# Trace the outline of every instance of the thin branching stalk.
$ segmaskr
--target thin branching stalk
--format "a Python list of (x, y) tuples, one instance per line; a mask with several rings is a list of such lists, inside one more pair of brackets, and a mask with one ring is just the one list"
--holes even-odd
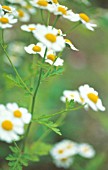
[(73, 26), (68, 30), (64, 33), (66, 34), (69, 34), (70, 33), (78, 27), (81, 23), (82, 22), (78, 22), (75, 26)]
[(56, 26), (57, 22), (60, 17), (60, 15), (57, 15), (54, 21), (52, 28), (54, 28)]
[[(38, 90), (41, 82), (42, 73), (43, 69), (41, 67), (40, 70), (38, 81), (32, 98), (31, 111), (32, 116), (33, 118), (35, 104), (36, 99)], [(31, 124), (29, 124), (25, 134), (24, 137), (22, 148), (23, 152), (25, 148), (25, 145), (26, 139), (29, 133), (32, 122), (29, 123)], [(47, 51), (47, 47), (44, 54), (44, 57), (42, 63), (44, 63)]]

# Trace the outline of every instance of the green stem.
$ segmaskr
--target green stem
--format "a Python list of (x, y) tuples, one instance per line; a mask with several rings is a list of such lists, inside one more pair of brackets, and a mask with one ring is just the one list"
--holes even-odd
[(50, 12), (48, 11), (47, 23), (47, 27), (49, 25), (50, 19)]
[[(33, 118), (34, 111), (34, 108), (37, 94), (41, 81), (41, 78), (43, 69), (41, 68), (40, 67), (40, 71), (37, 85), (36, 86), (32, 99), (31, 112)], [(22, 149), (24, 152), (25, 146), (26, 139), (29, 133), (32, 122), (29, 123), (31, 124), (29, 124), (25, 134), (24, 137), (23, 146), (22, 144)], [(47, 51), (47, 47), (44, 54), (44, 57), (42, 63), (44, 63)]]
[[(17, 71), (9, 57), (7, 52), (4, 47), (2, 43), (1, 42), (1, 46), (3, 50), (11, 65), (18, 78), (24, 87), (28, 92), (31, 96), (32, 94), (30, 90), (24, 82)], [(3, 42), (3, 41), (2, 40), (2, 42)]]
[(52, 28), (54, 28), (55, 27), (57, 22), (60, 17), (60, 15), (57, 15), (55, 20), (54, 21)]
[(41, 11), (41, 16), (43, 24), (45, 24), (43, 13), (43, 10), (41, 8), (40, 13)]
[(69, 34), (70, 33), (82, 23), (80, 22), (79, 22), (74, 26), (72, 26), (68, 31), (67, 29), (67, 33), (66, 31), (65, 34)]
[(2, 28), (1, 33), (1, 38), (2, 42), (1, 42), (4, 47), (4, 30)]

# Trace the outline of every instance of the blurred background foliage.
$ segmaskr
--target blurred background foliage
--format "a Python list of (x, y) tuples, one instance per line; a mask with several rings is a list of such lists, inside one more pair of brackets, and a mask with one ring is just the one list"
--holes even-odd
[[(106, 108), (106, 112), (95, 112), (91, 110), (87, 112), (83, 109), (68, 113), (67, 117), (65, 119), (60, 128), (63, 135), (59, 136), (53, 133), (53, 132), (48, 135), (45, 140), (47, 142), (53, 144), (63, 139), (70, 139), (77, 142), (87, 142), (93, 145), (96, 151), (97, 155), (101, 156), (96, 160), (98, 165), (100, 163), (99, 167), (93, 169), (88, 168), (87, 170), (108, 170), (108, 115), (107, 111), (108, 107), (107, 103), (108, 103), (108, 52), (108, 0), (61, 0), (60, 3), (67, 6), (75, 12), (85, 12), (92, 20), (92, 17), (94, 21), (98, 26), (94, 32), (89, 31), (82, 25), (78, 27), (69, 34), (67, 36), (75, 45), (79, 50), (79, 52), (75, 52), (68, 49), (65, 50), (62, 57), (65, 61), (64, 66), (65, 70), (62, 75), (54, 77), (48, 80), (41, 84), (38, 95), (36, 103), (35, 114), (52, 113), (64, 107), (64, 104), (60, 101), (60, 97), (64, 89), (72, 90), (77, 89), (81, 85), (86, 83), (95, 88), (99, 93)], [(0, 102), (4, 104), (11, 102), (17, 102), (21, 106), (28, 107), (30, 110), (31, 100), (29, 95), (25, 94), (24, 90), (17, 87), (7, 78), (6, 79), (7, 75), (11, 74), (15, 75), (12, 69), (4, 60), (3, 52), (0, 47), (0, 76)], [(35, 43), (36, 41), (30, 33), (24, 32), (20, 29), (20, 25), (23, 23), (19, 23), (11, 29), (7, 29), (4, 34), (5, 40), (7, 44), (16, 41), (20, 41), (27, 45), (31, 42)], [(20, 74), (27, 83), (32, 71), (38, 72), (36, 62), (41, 59), (37, 57), (34, 58), (34, 63), (33, 67), (31, 66), (33, 58), (24, 52), (24, 53), (19, 56), (15, 56), (20, 58), (21, 62), (17, 69)], [(26, 169), (33, 170), (31, 169), (48, 170), (54, 170), (58, 169), (53, 164), (50, 157), (42, 157), (40, 162), (36, 164), (32, 165)], [(33, 124), (29, 136), (29, 144), (32, 140), (31, 141), (31, 136), (35, 141), (47, 130), (43, 127), (35, 124)], [(8, 151), (8, 145), (0, 141), (0, 166), (6, 170), (7, 170), (7, 167), (3, 166), (3, 158), (7, 155)], [(61, 29), (65, 32), (68, 28), (74, 24), (66, 20), (61, 17), (56, 27)], [(31, 18), (30, 23), (42, 23), (38, 9), (35, 17), (34, 14)], [(91, 160), (82, 160), (78, 158), (77, 163), (81, 165), (81, 168), (86, 170), (87, 165), (89, 165)], [(52, 14), (50, 22), (53, 23), (55, 17)], [(75, 166), (77, 166), (73, 164), (71, 170), (74, 170)], [(34, 77), (38, 77), (35, 74)], [(77, 168), (76, 170), (82, 170)], [(46, 11), (45, 14), (46, 17)]]

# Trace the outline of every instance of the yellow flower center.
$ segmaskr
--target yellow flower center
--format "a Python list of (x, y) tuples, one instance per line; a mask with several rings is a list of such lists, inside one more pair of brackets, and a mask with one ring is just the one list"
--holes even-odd
[(69, 149), (73, 148), (74, 145), (72, 144), (68, 144), (67, 149)]
[(65, 39), (65, 42), (69, 44), (73, 44), (72, 43), (69, 39)]
[(1, 16), (0, 21), (1, 23), (5, 24), (9, 23), (9, 22), (8, 18), (2, 17)]
[(58, 2), (58, 0), (53, 0), (53, 3), (57, 4)]
[(92, 102), (97, 103), (99, 97), (96, 95), (92, 93), (87, 94), (88, 97)]
[(24, 17), (24, 12), (22, 10), (18, 10), (19, 17)]
[(45, 38), (51, 42), (53, 43), (56, 42), (57, 37), (53, 34), (51, 33), (49, 33), (45, 35)]
[(90, 20), (90, 18), (84, 13), (80, 13), (79, 15), (81, 19), (83, 19), (85, 22), (89, 22)]
[(56, 57), (54, 54), (49, 54), (48, 56), (47, 54), (47, 59), (49, 59), (53, 61), (55, 61)]
[(3, 6), (1, 7), (5, 10), (11, 11), (11, 8), (8, 6)]
[(61, 160), (62, 162), (66, 162), (67, 160), (67, 158), (62, 158)]
[(41, 47), (40, 47), (36, 45), (31, 49), (36, 52), (40, 52), (41, 51)]
[(60, 154), (62, 154), (64, 151), (65, 150), (59, 149), (58, 152)]
[(7, 120), (6, 120), (2, 122), (2, 128), (5, 130), (9, 131), (13, 129), (13, 123), (11, 121)]
[(64, 7), (60, 7), (59, 5), (58, 10), (58, 11), (65, 15), (67, 14), (67, 11)]
[(90, 148), (86, 147), (82, 150), (86, 153), (90, 150), (88, 149)]
[(47, 6), (48, 4), (49, 3), (45, 0), (38, 0), (37, 4), (41, 6)]
[(32, 27), (27, 28), (31, 31), (33, 31), (37, 29), (33, 27)]
[(71, 97), (74, 98), (74, 94), (70, 94)]
[(14, 116), (18, 118), (21, 118), (22, 117), (22, 113), (18, 110), (15, 110), (14, 112)]

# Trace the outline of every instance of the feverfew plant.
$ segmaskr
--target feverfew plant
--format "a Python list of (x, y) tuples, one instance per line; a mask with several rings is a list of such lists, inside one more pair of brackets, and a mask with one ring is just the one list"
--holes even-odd
[[(50, 152), (54, 162), (57, 167), (69, 168), (74, 161), (75, 155), (79, 155), (85, 158), (92, 158), (95, 154), (95, 152), (91, 145), (85, 143), (79, 144), (70, 140), (64, 140), (58, 143), (53, 147), (49, 144), (44, 143), (43, 140), (48, 135), (50, 131), (52, 131), (59, 135), (63, 134), (58, 127), (62, 124), (67, 112), (76, 110), (84, 107), (87, 111), (89, 107), (95, 111), (105, 111), (105, 107), (104, 107), (100, 98), (99, 97), (98, 92), (86, 84), (79, 87), (79, 90), (65, 90), (60, 100), (65, 103), (65, 108), (59, 112), (47, 114), (38, 115), (38, 110), (36, 117), (34, 109), (36, 106), (36, 100), (38, 93), (39, 88), (42, 83), (49, 78), (60, 74), (64, 72), (63, 65), (65, 65), (65, 60), (62, 59), (62, 55), (64, 51), (67, 47), (77, 52), (78, 48), (67, 37), (68, 33), (71, 33), (74, 28), (82, 23), (88, 30), (94, 31), (96, 24), (90, 22), (90, 18), (84, 13), (74, 13), (72, 9), (70, 9), (62, 4), (60, 4), (58, 0), (32, 0), (28, 1), (20, 0), (7, 0), (7, 4), (0, 4), (0, 11), (1, 47), (7, 59), (15, 74), (15, 76), (11, 75), (7, 75), (7, 78), (11, 81), (17, 86), (25, 91), (27, 95), (31, 97), (32, 101), (30, 101), (30, 108), (27, 103), (26, 108), (22, 102), (21, 107), (19, 103), (9, 101), (5, 105), (1, 104), (0, 107), (0, 140), (13, 145), (9, 146), (11, 153), (7, 155), (6, 160), (8, 160), (8, 165), (9, 169), (14, 170), (22, 170), (24, 166), (29, 166), (29, 163), (39, 161), (40, 155), (46, 155)], [(38, 69), (34, 67), (33, 72), (29, 78), (29, 83), (26, 83), (26, 78), (24, 79), (21, 77), (16, 67), (20, 65), (20, 61), (17, 65), (15, 62), (16, 60), (12, 58), (13, 54), (8, 52), (10, 45), (5, 43), (5, 30), (9, 29), (13, 27), (12, 29), (16, 29), (16, 23), (19, 22), (18, 26), (20, 31), (24, 31), (28, 37), (33, 37), (32, 42), (30, 41), (25, 44), (23, 44), (25, 52), (21, 53), (21, 48), (18, 48), (18, 43), (15, 47), (15, 44), (11, 46), (14, 55), (17, 54), (17, 56), (25, 55), (26, 57), (31, 56), (38, 59), (37, 63)], [(39, 138), (36, 142), (31, 139), (31, 143), (28, 143), (28, 137), (31, 127), (32, 123), (47, 127), (45, 134)], [(77, 22), (77, 25), (72, 28), (68, 30), (64, 33), (61, 29), (56, 28), (56, 25), (60, 18), (63, 17), (63, 20), (66, 19), (74, 24)], [(35, 17), (37, 17), (37, 10), (41, 12), (42, 23), (32, 23), (30, 19), (32, 14)], [(55, 15), (55, 20), (53, 24), (51, 24), (51, 16)], [(44, 13), (48, 13), (47, 23), (45, 18)], [(51, 119), (56, 116), (58, 116), (57, 121)], [(22, 22), (29, 22), (29, 24), (21, 23)], [(32, 78), (32, 87), (30, 84)], [(36, 133), (35, 128), (33, 133)], [(21, 143), (17, 143), (18, 140)], [(77, 103), (80, 105), (75, 105)]]

